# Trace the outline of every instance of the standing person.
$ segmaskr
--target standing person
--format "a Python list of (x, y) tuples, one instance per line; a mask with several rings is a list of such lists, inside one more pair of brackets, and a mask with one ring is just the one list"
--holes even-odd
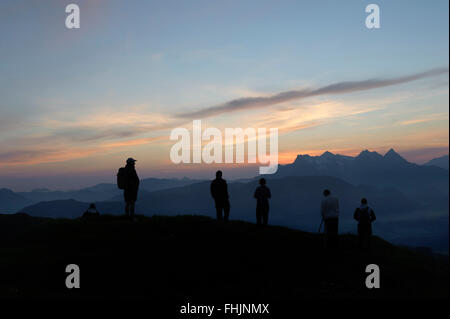
[[(217, 220), (221, 220), (228, 221), (229, 217), (230, 208), (228, 191), (227, 186), (227, 182), (222, 177), (222, 171), (216, 171), (216, 178), (211, 182), (210, 189), (211, 194), (215, 202), (216, 213), (217, 215)], [(223, 216), (221, 215), (223, 210)]]
[(123, 180), (123, 184), (125, 205), (125, 213), (127, 217), (133, 218), (135, 211), (135, 203), (137, 200), (137, 196), (140, 182), (136, 171), (135, 166), (136, 160), (132, 158), (128, 158), (126, 162), (126, 167), (119, 169), (119, 175), (122, 175), (121, 178)]
[(362, 197), (361, 202), (361, 206), (355, 210), (353, 218), (358, 222), (358, 246), (361, 251), (364, 247), (370, 252), (371, 248), (372, 222), (376, 220), (375, 212), (367, 204), (367, 199)]
[(326, 249), (332, 250), (336, 250), (338, 246), (338, 231), (339, 209), (339, 202), (337, 198), (330, 195), (332, 193), (327, 189), (323, 191), (324, 198), (321, 203), (321, 214), (324, 225), (325, 239), (324, 243)]
[(269, 202), (270, 197), (271, 199), (271, 194), (270, 190), (266, 185), (266, 180), (262, 177), (259, 181), (260, 186), (255, 190), (254, 196), (257, 200), (256, 213), (257, 225), (261, 225), (261, 221), (263, 225), (267, 225), (268, 224)]

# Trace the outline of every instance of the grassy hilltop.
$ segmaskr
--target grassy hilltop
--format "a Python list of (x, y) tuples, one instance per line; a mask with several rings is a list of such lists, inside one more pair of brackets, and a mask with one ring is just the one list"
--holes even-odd
[[(341, 249), (337, 257), (328, 256), (322, 249), (322, 239), (320, 235), (279, 227), (270, 226), (261, 229), (250, 223), (235, 221), (224, 224), (203, 216), (149, 217), (138, 216), (137, 221), (132, 222), (121, 217), (105, 216), (88, 220), (49, 219), (32, 217), (22, 214), (11, 215), (0, 215), (0, 297), (81, 298), (111, 297), (118, 298), (176, 298), (188, 300), (205, 298), (212, 299), (241, 297), (271, 299), (288, 298), (381, 298), (448, 297), (448, 258), (425, 255), (392, 245), (376, 236), (373, 240), (373, 252), (371, 256), (358, 253), (356, 246), (356, 237), (352, 235), (340, 235)], [(72, 263), (80, 265), (81, 289), (68, 290), (65, 286), (65, 266)], [(365, 266), (372, 263), (378, 264), (381, 272), (381, 288), (369, 290), (365, 286)]]

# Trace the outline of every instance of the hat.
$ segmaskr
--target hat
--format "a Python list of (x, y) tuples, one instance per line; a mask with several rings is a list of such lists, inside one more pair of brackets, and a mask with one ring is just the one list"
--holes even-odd
[(136, 161), (136, 160), (130, 157), (131, 158), (128, 158), (126, 162), (129, 163), (135, 163)]

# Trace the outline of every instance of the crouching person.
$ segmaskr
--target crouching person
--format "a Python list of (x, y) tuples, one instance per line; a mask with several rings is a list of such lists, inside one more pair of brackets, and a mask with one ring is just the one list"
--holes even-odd
[(83, 214), (83, 218), (87, 218), (96, 217), (100, 216), (100, 214), (98, 210), (97, 211), (96, 206), (93, 202), (89, 207)]

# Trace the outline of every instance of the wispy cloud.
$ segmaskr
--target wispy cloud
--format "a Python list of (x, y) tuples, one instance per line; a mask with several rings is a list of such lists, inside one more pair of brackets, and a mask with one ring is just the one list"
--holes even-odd
[(401, 77), (386, 79), (371, 79), (360, 81), (339, 82), (316, 89), (306, 89), (286, 91), (270, 96), (249, 97), (232, 100), (221, 105), (209, 107), (195, 111), (178, 114), (177, 117), (184, 118), (204, 118), (218, 115), (224, 113), (233, 112), (266, 107), (290, 101), (302, 99), (317, 96), (331, 94), (341, 94), (369, 90), (402, 84), (430, 77), (446, 74), (449, 72), (448, 68), (438, 68), (423, 72)]
[[(448, 73), (448, 68), (440, 68), (407, 76), (381, 80), (370, 80), (355, 82), (341, 82), (320, 88), (281, 92), (273, 96), (261, 94), (257, 97), (251, 97), (233, 100), (220, 106), (208, 108), (195, 112), (176, 115), (148, 112), (152, 106), (144, 105), (124, 111), (119, 111), (105, 107), (92, 112), (73, 113), (69, 116), (62, 114), (41, 117), (34, 127), (20, 135), (16, 134), (5, 136), (1, 142), (0, 163), (7, 166), (16, 165), (30, 165), (40, 163), (58, 162), (85, 157), (126, 147), (147, 144), (161, 144), (167, 142), (168, 130), (187, 124), (194, 118), (202, 118), (224, 113), (271, 107), (270, 112), (251, 113), (243, 116), (232, 114), (230, 118), (212, 119), (213, 125), (236, 126), (247, 127), (249, 122), (258, 127), (278, 127), (280, 135), (307, 129), (314, 129), (336, 120), (358, 116), (365, 113), (381, 110), (397, 99), (391, 97), (376, 101), (352, 103), (343, 103), (336, 101), (319, 102), (314, 100), (306, 103), (297, 100), (327, 94), (342, 94), (400, 84), (424, 78)], [(435, 117), (430, 114), (424, 117), (408, 118), (397, 121), (397, 125), (409, 125), (441, 118), (438, 113)], [(401, 97), (402, 101), (411, 97)], [(0, 122), (5, 122), (3, 117)]]
[(448, 113), (439, 113), (437, 114), (431, 114), (423, 116), (419, 118), (415, 118), (401, 121), (397, 124), (402, 125), (412, 125), (416, 124), (423, 123), (440, 120), (444, 120), (448, 121)]
[(100, 150), (97, 148), (65, 148), (67, 149), (59, 148), (46, 148), (44, 149), (33, 149), (4, 152), (0, 153), (0, 162), (2, 166), (12, 166), (29, 165), (45, 163), (59, 162), (88, 156), (94, 154)]
[(5, 166), (31, 165), (36, 164), (61, 162), (81, 158), (100, 153), (108, 152), (118, 148), (148, 144), (154, 142), (166, 141), (168, 139), (164, 136), (155, 137), (132, 139), (124, 141), (102, 143), (94, 146), (76, 147), (62, 147), (59, 145), (52, 147), (47, 147), (43, 149), (36, 148), (34, 149), (0, 152), (0, 163)]

